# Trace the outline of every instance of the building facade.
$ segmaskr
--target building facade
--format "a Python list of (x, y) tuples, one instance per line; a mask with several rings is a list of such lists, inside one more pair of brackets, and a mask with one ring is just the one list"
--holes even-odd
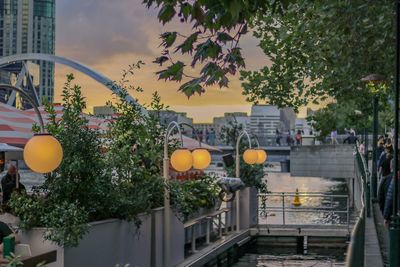
[(193, 131), (191, 127), (189, 127), (193, 125), (193, 119), (188, 117), (187, 118), (187, 113), (182, 112), (178, 112), (170, 110), (164, 110), (160, 111), (149, 111), (154, 113), (158, 118), (161, 124), (166, 126), (173, 121), (179, 123), (177, 124), (182, 123), (190, 125), (190, 126), (185, 125), (181, 126), (182, 134), (186, 135), (190, 137), (193, 135)]
[[(24, 53), (36, 53), (55, 54), (55, 0), (0, 0), (0, 56), (5, 56)], [(54, 62), (36, 61), (40, 68), (40, 74), (39, 81), (34, 81), (40, 84), (37, 93), (40, 99), (45, 98), (52, 103), (54, 96)]]
[(251, 133), (257, 136), (261, 145), (267, 145), (265, 146), (274, 145), (278, 144), (276, 140), (279, 135), (280, 139), (280, 142), (283, 142), (282, 138), (284, 138), (287, 134), (289, 130), (294, 130), (295, 126), (296, 115), (292, 108), (284, 108), (280, 109), (276, 106), (270, 105), (254, 105), (251, 110), (250, 123), (249, 129)]

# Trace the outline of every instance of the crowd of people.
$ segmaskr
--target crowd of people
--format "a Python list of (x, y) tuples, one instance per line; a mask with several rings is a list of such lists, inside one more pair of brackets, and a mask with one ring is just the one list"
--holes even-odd
[[(287, 130), (286, 135), (286, 145), (289, 146), (298, 145), (302, 145), (302, 135), (304, 135), (304, 131), (298, 130), (297, 130), (296, 134), (294, 130)], [(282, 132), (277, 129), (276, 129), (275, 133), (276, 139), (276, 145), (279, 146), (283, 145), (281, 141), (282, 138), (283, 140), (284, 134), (283, 136)]]
[(378, 175), (377, 173), (379, 183), (378, 188), (377, 194), (379, 207), (382, 213), (385, 220), (385, 225), (389, 225), (388, 224), (392, 215), (393, 204), (394, 190), (393, 167), (393, 151), (394, 153), (392, 142), (388, 135), (378, 137), (378, 142), (376, 150), (376, 160)]

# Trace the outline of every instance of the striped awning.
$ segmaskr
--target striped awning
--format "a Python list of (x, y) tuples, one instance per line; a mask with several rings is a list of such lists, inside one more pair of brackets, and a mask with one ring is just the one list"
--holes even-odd
[[(37, 115), (33, 109), (27, 110), (20, 110), (0, 102), (0, 143), (4, 143), (21, 147), (23, 147), (26, 143), (33, 135), (32, 130), (32, 126), (34, 123), (38, 124)], [(96, 117), (85, 114), (81, 114), (88, 120), (88, 125), (90, 129), (107, 130), (107, 121)], [(57, 119), (61, 119), (63, 113), (63, 109), (62, 105), (58, 104), (54, 104)], [(43, 118), (45, 124), (47, 123), (48, 113), (44, 109), (44, 107), (39, 107), (39, 110)]]

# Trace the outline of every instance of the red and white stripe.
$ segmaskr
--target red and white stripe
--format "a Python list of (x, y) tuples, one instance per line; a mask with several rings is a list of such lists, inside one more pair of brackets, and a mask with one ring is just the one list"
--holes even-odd
[[(33, 136), (32, 130), (32, 126), (34, 123), (38, 124), (37, 115), (33, 109), (23, 111), (0, 102), (0, 143), (5, 143), (18, 146), (24, 146), (29, 139)], [(107, 120), (102, 119), (92, 116), (86, 114), (82, 114), (88, 121), (89, 128), (104, 131), (107, 129)], [(63, 107), (59, 104), (54, 104), (57, 119), (61, 119), (63, 112)], [(44, 107), (40, 106), (39, 110), (43, 118), (45, 125), (48, 120), (48, 113), (44, 109)]]

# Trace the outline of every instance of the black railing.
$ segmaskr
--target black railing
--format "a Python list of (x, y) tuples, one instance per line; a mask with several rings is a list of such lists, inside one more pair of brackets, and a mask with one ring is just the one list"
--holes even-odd
[(370, 174), (367, 168), (364, 156), (360, 153), (359, 146), (357, 145), (355, 154), (356, 168), (356, 178), (360, 182), (361, 196), (361, 205), (359, 209), (359, 216), (351, 234), (350, 241), (347, 252), (346, 262), (345, 266), (350, 267), (364, 267), (364, 256), (365, 252), (364, 248), (365, 244), (365, 230), (366, 204), (368, 205), (369, 201), (369, 197), (366, 191), (368, 191), (367, 184)]

